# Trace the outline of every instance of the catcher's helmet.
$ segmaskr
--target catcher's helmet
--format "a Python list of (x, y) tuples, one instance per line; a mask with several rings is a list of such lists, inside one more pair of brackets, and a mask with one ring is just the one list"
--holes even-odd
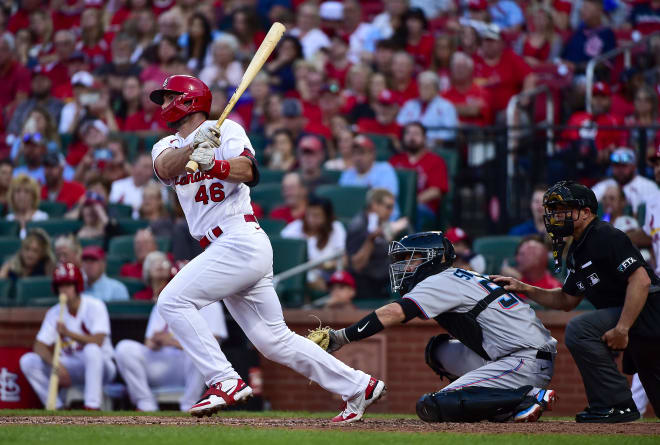
[(53, 272), (52, 283), (53, 290), (57, 295), (58, 291), (58, 287), (63, 284), (75, 284), (77, 293), (81, 293), (84, 289), (84, 282), (82, 274), (79, 268), (72, 263), (58, 263)]
[(592, 214), (597, 215), (598, 203), (594, 192), (586, 186), (570, 181), (560, 181), (547, 190), (543, 198), (543, 205), (545, 210), (544, 219), (547, 232), (556, 237), (563, 237), (572, 235), (574, 230), (573, 218), (571, 216), (573, 209), (578, 209), (589, 208)]
[(164, 102), (164, 95), (167, 93), (173, 93), (179, 96), (162, 111), (162, 116), (165, 121), (170, 123), (175, 122), (188, 115), (197, 112), (204, 112), (208, 118), (210, 111), (212, 99), (212, 95), (210, 90), (206, 84), (200, 80), (192, 76), (186, 75), (173, 75), (165, 79), (161, 89), (155, 90), (150, 93), (150, 98), (155, 104), (162, 105)]
[[(398, 291), (400, 295), (405, 295), (419, 282), (430, 276), (441, 272), (451, 266), (456, 257), (452, 243), (439, 231), (423, 232), (406, 236), (399, 241), (391, 242), (389, 248), (391, 288), (393, 292)], [(412, 270), (408, 270), (412, 259), (422, 258), (422, 262)]]

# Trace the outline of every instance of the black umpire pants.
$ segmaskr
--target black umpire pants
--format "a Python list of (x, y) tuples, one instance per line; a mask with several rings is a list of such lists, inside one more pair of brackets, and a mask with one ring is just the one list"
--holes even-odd
[[(565, 334), (565, 342), (574, 359), (582, 376), (589, 405), (593, 408), (604, 408), (632, 402), (632, 396), (627, 379), (618, 369), (614, 360), (613, 351), (600, 339), (604, 333), (616, 326), (623, 308), (607, 308), (588, 312), (575, 317), (568, 323)], [(639, 372), (640, 380), (656, 413), (660, 413), (660, 341), (644, 341), (631, 337), (627, 351)]]

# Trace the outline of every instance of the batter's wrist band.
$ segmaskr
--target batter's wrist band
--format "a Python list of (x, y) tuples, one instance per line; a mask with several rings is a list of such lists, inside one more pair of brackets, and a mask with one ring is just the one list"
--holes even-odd
[(369, 337), (379, 332), (385, 328), (374, 311), (358, 322), (346, 328), (345, 329), (346, 338), (351, 342), (358, 341)]
[(230, 171), (230, 166), (229, 161), (225, 160), (215, 160), (213, 167), (208, 172), (211, 176), (222, 180), (226, 179), (229, 175)]

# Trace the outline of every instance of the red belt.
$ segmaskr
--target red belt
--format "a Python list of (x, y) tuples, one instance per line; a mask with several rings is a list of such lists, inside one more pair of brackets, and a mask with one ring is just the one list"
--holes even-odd
[[(199, 240), (200, 246), (204, 249), (213, 241), (206, 236), (206, 235)], [(211, 231), (216, 238), (216, 239), (224, 232), (219, 226), (215, 226)], [(244, 217), (245, 222), (252, 222), (256, 223), (258, 222), (256, 218), (253, 214), (245, 214)]]

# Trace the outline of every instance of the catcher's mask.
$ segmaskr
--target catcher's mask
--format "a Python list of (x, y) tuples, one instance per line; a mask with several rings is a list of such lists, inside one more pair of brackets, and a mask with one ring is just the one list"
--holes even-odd
[(456, 257), (453, 246), (449, 240), (444, 237), (443, 232), (424, 232), (406, 236), (399, 241), (394, 241), (389, 244), (390, 272), (391, 291), (404, 295), (410, 291), (419, 282), (430, 276), (441, 272), (451, 266)]

